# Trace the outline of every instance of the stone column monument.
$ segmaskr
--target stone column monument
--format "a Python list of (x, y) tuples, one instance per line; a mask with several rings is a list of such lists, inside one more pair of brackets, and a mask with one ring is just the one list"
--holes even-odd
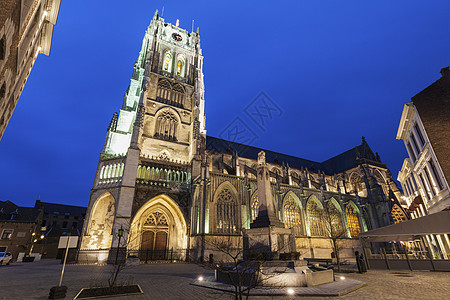
[(246, 253), (248, 256), (252, 252), (261, 252), (265, 254), (267, 259), (278, 259), (279, 253), (295, 251), (295, 241), (291, 234), (291, 230), (285, 227), (278, 217), (275, 212), (275, 205), (273, 199), (272, 189), (269, 172), (265, 158), (265, 152), (261, 151), (258, 155), (257, 180), (258, 192), (258, 200), (260, 204), (258, 215), (256, 219), (250, 224), (250, 229), (246, 230)]

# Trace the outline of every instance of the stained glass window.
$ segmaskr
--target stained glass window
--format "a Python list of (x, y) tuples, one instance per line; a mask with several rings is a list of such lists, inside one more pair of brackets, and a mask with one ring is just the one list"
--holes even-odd
[(259, 211), (259, 206), (258, 195), (259, 194), (255, 193), (252, 198), (251, 201), (251, 215), (252, 221), (256, 219), (258, 215)]
[(288, 195), (286, 199), (283, 206), (284, 210), (284, 219), (285, 227), (288, 228), (294, 228), (294, 232), (297, 234), (303, 234), (302, 222), (301, 221), (301, 214), (300, 209), (296, 202), (295, 201), (292, 196)]
[(325, 236), (325, 230), (323, 220), (323, 211), (319, 206), (316, 201), (315, 202), (312, 198), (309, 202), (308, 200), (307, 209), (308, 219), (309, 223), (309, 227), (311, 236)]
[(328, 207), (329, 221), (331, 222), (327, 222), (332, 227), (331, 229), (332, 233), (333, 231), (337, 234), (338, 234), (342, 233), (343, 229), (343, 225), (342, 221), (341, 214), (334, 203), (332, 201), (328, 202)]
[(351, 237), (355, 237), (361, 232), (358, 215), (354, 209), (352, 205), (348, 204), (346, 208), (346, 213), (347, 221), (350, 232)]

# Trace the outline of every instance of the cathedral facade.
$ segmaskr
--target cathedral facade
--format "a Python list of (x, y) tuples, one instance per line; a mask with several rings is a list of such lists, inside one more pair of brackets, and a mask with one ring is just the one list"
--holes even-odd
[(243, 247), (242, 238), (260, 228), (269, 228), (269, 236), (275, 229), (289, 237), (289, 250), (280, 249), (283, 238), (279, 238), (278, 247), (271, 247), (274, 252), (298, 251), (305, 257), (329, 257), (332, 251), (329, 239), (328, 225), (321, 217), (324, 210), (338, 216), (332, 225), (343, 229), (345, 233), (342, 239), (349, 254), (358, 246), (357, 233), (394, 223), (395, 218), (407, 219), (398, 201), (400, 193), (388, 169), (372, 151), (364, 138), (360, 145), (321, 163), (240, 144), (206, 135), (205, 124), (203, 62), (199, 31), (190, 33), (172, 24), (166, 23), (156, 12), (146, 32), (120, 112), (114, 114), (108, 129), (104, 147), (101, 153), (91, 194), (78, 257), (87, 258), (94, 253), (99, 261), (113, 257), (118, 249), (124, 249), (129, 253), (178, 253), (180, 259), (205, 259), (215, 252), (209, 247), (211, 239), (228, 239), (238, 247)]

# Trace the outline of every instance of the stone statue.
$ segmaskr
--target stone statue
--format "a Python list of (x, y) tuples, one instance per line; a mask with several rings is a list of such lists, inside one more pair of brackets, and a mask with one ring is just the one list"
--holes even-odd
[(266, 164), (265, 153), (266, 152), (262, 151), (258, 153), (258, 165), (264, 165)]

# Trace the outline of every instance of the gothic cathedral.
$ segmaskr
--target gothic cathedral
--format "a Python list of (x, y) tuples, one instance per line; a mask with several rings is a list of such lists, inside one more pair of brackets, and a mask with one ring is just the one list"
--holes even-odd
[[(277, 256), (283, 252), (298, 251), (305, 257), (330, 257), (332, 250), (328, 237), (330, 226), (342, 230), (345, 249), (351, 256), (355, 248), (359, 247), (356, 237), (358, 233), (403, 220), (407, 217), (397, 200), (400, 194), (390, 172), (363, 138), (362, 144), (320, 163), (207, 136), (205, 128), (205, 109), (202, 54), (199, 31), (191, 33), (165, 21), (156, 12), (143, 38), (142, 48), (135, 63), (132, 77), (119, 114), (115, 113), (109, 126), (103, 150), (100, 157), (91, 194), (79, 252), (79, 260), (105, 262), (118, 254), (117, 249), (123, 249), (128, 255), (137, 255), (141, 260), (158, 259), (202, 260), (216, 254), (210, 246), (213, 239), (229, 239), (237, 247), (245, 247), (243, 240), (256, 240), (267, 234), (274, 245), (268, 245), (270, 252)], [(329, 224), (323, 217), (324, 210), (334, 217)]]

